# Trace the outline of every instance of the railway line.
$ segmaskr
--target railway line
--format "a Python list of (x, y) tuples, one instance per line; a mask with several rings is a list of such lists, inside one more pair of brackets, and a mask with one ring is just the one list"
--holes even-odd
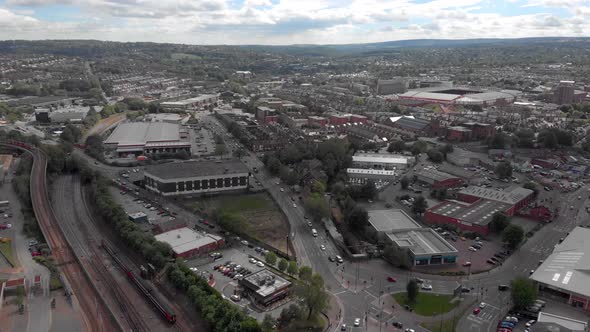
[(56, 264), (62, 272), (71, 290), (81, 309), (85, 330), (92, 332), (108, 332), (121, 330), (112, 314), (102, 301), (102, 296), (95, 287), (93, 279), (84, 268), (80, 260), (67, 240), (58, 224), (57, 219), (50, 203), (47, 189), (46, 178), (47, 158), (44, 152), (26, 143), (13, 141), (3, 141), (0, 145), (6, 146), (24, 151), (33, 157), (33, 165), (31, 170), (30, 185), (31, 199), (34, 212), (41, 230), (51, 250)]

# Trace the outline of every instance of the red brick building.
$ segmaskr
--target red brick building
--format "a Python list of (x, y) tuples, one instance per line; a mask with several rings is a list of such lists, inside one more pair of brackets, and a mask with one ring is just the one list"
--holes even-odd
[(224, 244), (224, 239), (216, 235), (205, 233), (199, 233), (191, 229), (184, 227), (159, 234), (155, 236), (156, 240), (169, 244), (174, 252), (174, 256), (186, 258), (193, 257), (208, 253), (216, 250)]
[(485, 123), (471, 122), (461, 123), (461, 126), (471, 130), (471, 140), (482, 140), (495, 135), (496, 131), (495, 126)]
[(351, 115), (350, 118), (350, 122), (355, 123), (366, 123), (368, 122), (368, 118), (364, 116), (360, 115)]
[(324, 127), (326, 126), (328, 122), (326, 118), (317, 116), (312, 116), (308, 117), (308, 124), (311, 126), (320, 127)]
[(330, 124), (333, 125), (338, 126), (336, 125), (341, 125), (345, 124), (349, 122), (349, 116), (343, 115), (331, 115), (329, 121)]
[(461, 126), (454, 126), (452, 127), (448, 127), (447, 130), (446, 136), (446, 140), (453, 142), (464, 142), (469, 141), (471, 140), (472, 132), (471, 130), (465, 127)]
[(458, 199), (468, 203), (472, 203), (480, 199), (495, 201), (501, 203), (509, 204), (509, 209), (504, 212), (510, 216), (514, 215), (519, 210), (528, 205), (534, 198), (534, 193), (532, 190), (520, 187), (516, 187), (502, 191), (481, 187), (470, 186), (470, 187), (465, 188), (458, 192)]

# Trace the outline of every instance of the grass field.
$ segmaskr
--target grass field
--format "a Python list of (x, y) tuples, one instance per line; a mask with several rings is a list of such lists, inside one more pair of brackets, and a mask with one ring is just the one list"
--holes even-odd
[(259, 193), (257, 194), (233, 195), (193, 198), (195, 199), (184, 200), (184, 205), (197, 212), (210, 215), (216, 209), (226, 212), (239, 215), (245, 218), (248, 224), (247, 235), (269, 244), (283, 251), (286, 251), (286, 243), (285, 239), (288, 234), (288, 222), (277, 206), (269, 195), (265, 193)]
[(14, 267), (18, 266), (17, 262), (14, 256), (11, 245), (11, 242), (2, 242), (4, 243), (0, 243), (0, 252), (13, 267)]
[[(428, 293), (420, 292), (414, 304), (409, 304), (413, 307), (416, 314), (424, 316), (432, 316), (450, 311), (459, 303), (457, 301), (451, 303), (452, 296), (448, 295), (440, 295), (432, 293)], [(406, 293), (397, 293), (392, 296), (401, 306), (408, 304)]]
[(442, 321), (442, 326), (440, 322), (424, 323), (419, 324), (423, 327), (431, 331), (432, 332), (455, 332), (455, 328), (456, 328), (459, 321), (460, 317), (456, 317), (451, 319), (445, 320)]
[(170, 55), (173, 60), (180, 60), (184, 59), (193, 60), (197, 60), (201, 59), (201, 57), (196, 55), (184, 53), (174, 53)]

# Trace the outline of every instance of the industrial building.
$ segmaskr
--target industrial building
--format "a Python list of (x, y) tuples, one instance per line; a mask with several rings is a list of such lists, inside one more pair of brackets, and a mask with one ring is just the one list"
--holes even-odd
[(205, 233), (199, 233), (187, 227), (176, 229), (156, 235), (155, 234), (155, 239), (170, 245), (174, 253), (175, 257), (179, 257), (188, 258), (196, 256), (216, 250), (224, 244), (224, 239), (216, 235)]
[(500, 212), (506, 213), (510, 209), (510, 205), (498, 202), (485, 200), (479, 200), (473, 203), (464, 202), (453, 200), (447, 200), (428, 209), (424, 216), (426, 222), (435, 224), (448, 225), (454, 225), (464, 231), (474, 232), (485, 235), (489, 234), (489, 224), (492, 220), (494, 214)]
[(583, 321), (544, 312), (540, 311), (538, 314), (537, 321), (534, 326), (534, 332), (588, 332), (588, 321)]
[(353, 159), (352, 164), (354, 168), (374, 169), (395, 170), (401, 170), (405, 169), (410, 166), (409, 163), (408, 157), (400, 155), (385, 154), (367, 153), (357, 153), (352, 157)]
[(163, 102), (160, 104), (163, 109), (171, 112), (178, 111), (201, 110), (216, 104), (218, 100), (218, 95), (200, 95), (200, 96), (192, 98), (177, 101), (173, 101)]
[(360, 184), (364, 184), (368, 181), (380, 181), (393, 182), (395, 178), (395, 171), (391, 170), (362, 169), (358, 168), (348, 168), (347, 171), (348, 178), (354, 183)]
[(118, 126), (104, 142), (106, 149), (113, 149), (117, 156), (137, 155), (159, 153), (175, 153), (183, 151), (191, 154), (191, 144), (185, 139), (188, 135), (185, 131), (181, 131), (181, 127), (177, 124), (161, 122), (134, 122), (130, 123), (123, 123)]
[(429, 228), (423, 228), (414, 220), (401, 209), (389, 209), (387, 210), (376, 210), (368, 211), (370, 228), (379, 242), (392, 245), (394, 249), (407, 254), (411, 263), (416, 266), (423, 265), (451, 264), (455, 263), (458, 252), (452, 245), (433, 230)]
[(414, 173), (416, 180), (423, 183), (430, 185), (432, 189), (449, 188), (458, 187), (464, 185), (464, 180), (459, 177), (433, 169), (426, 170), (422, 169)]
[(438, 121), (415, 118), (412, 116), (402, 116), (400, 117), (393, 117), (389, 118), (388, 123), (391, 127), (395, 128), (397, 132), (401, 135), (416, 136), (424, 136), (429, 137), (436, 136), (442, 130), (439, 126)]
[[(86, 106), (69, 106), (71, 107), (53, 109), (47, 108), (39, 108), (35, 109), (35, 118), (37, 122), (44, 123), (82, 123), (90, 109), (90, 107)], [(97, 106), (95, 108), (97, 112), (101, 111), (103, 107)]]
[(237, 282), (242, 288), (243, 295), (247, 296), (257, 304), (265, 307), (286, 297), (289, 295), (292, 283), (269, 270), (264, 269), (246, 276)]
[(519, 210), (528, 205), (533, 198), (534, 194), (534, 191), (522, 187), (516, 186), (502, 190), (498, 190), (489, 188), (474, 186), (470, 186), (463, 189), (458, 192), (458, 198), (462, 201), (472, 203), (480, 199), (494, 201), (501, 203), (507, 204), (511, 207), (505, 211), (507, 215), (512, 216)]
[(590, 276), (588, 272), (590, 260), (590, 229), (576, 226), (562, 242), (556, 245), (552, 252), (533, 273), (530, 278), (538, 284), (540, 293), (544, 293), (553, 298), (558, 298), (575, 307), (583, 309), (590, 313)]
[(225, 160), (223, 161), (193, 161), (163, 164), (151, 166), (147, 167), (144, 173), (144, 182), (147, 189), (164, 196), (185, 195), (194, 194), (211, 193), (230, 192), (247, 190), (249, 183), (249, 178), (250, 174), (248, 169), (240, 160)]

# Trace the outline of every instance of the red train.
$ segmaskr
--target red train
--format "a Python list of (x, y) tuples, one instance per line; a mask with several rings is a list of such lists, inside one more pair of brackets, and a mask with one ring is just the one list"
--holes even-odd
[(110, 247), (102, 241), (102, 246), (104, 249), (125, 273), (130, 281), (137, 287), (144, 296), (148, 299), (151, 304), (155, 306), (158, 311), (163, 317), (167, 321), (173, 325), (176, 321), (176, 314), (174, 313), (163, 304), (159, 301), (156, 298), (151, 292), (149, 286), (145, 285), (140, 279), (136, 277), (134, 273), (124, 264)]
[(4, 143), (20, 147), (28, 150), (32, 150), (34, 147), (27, 143), (26, 143), (19, 141), (11, 140), (9, 140)]

